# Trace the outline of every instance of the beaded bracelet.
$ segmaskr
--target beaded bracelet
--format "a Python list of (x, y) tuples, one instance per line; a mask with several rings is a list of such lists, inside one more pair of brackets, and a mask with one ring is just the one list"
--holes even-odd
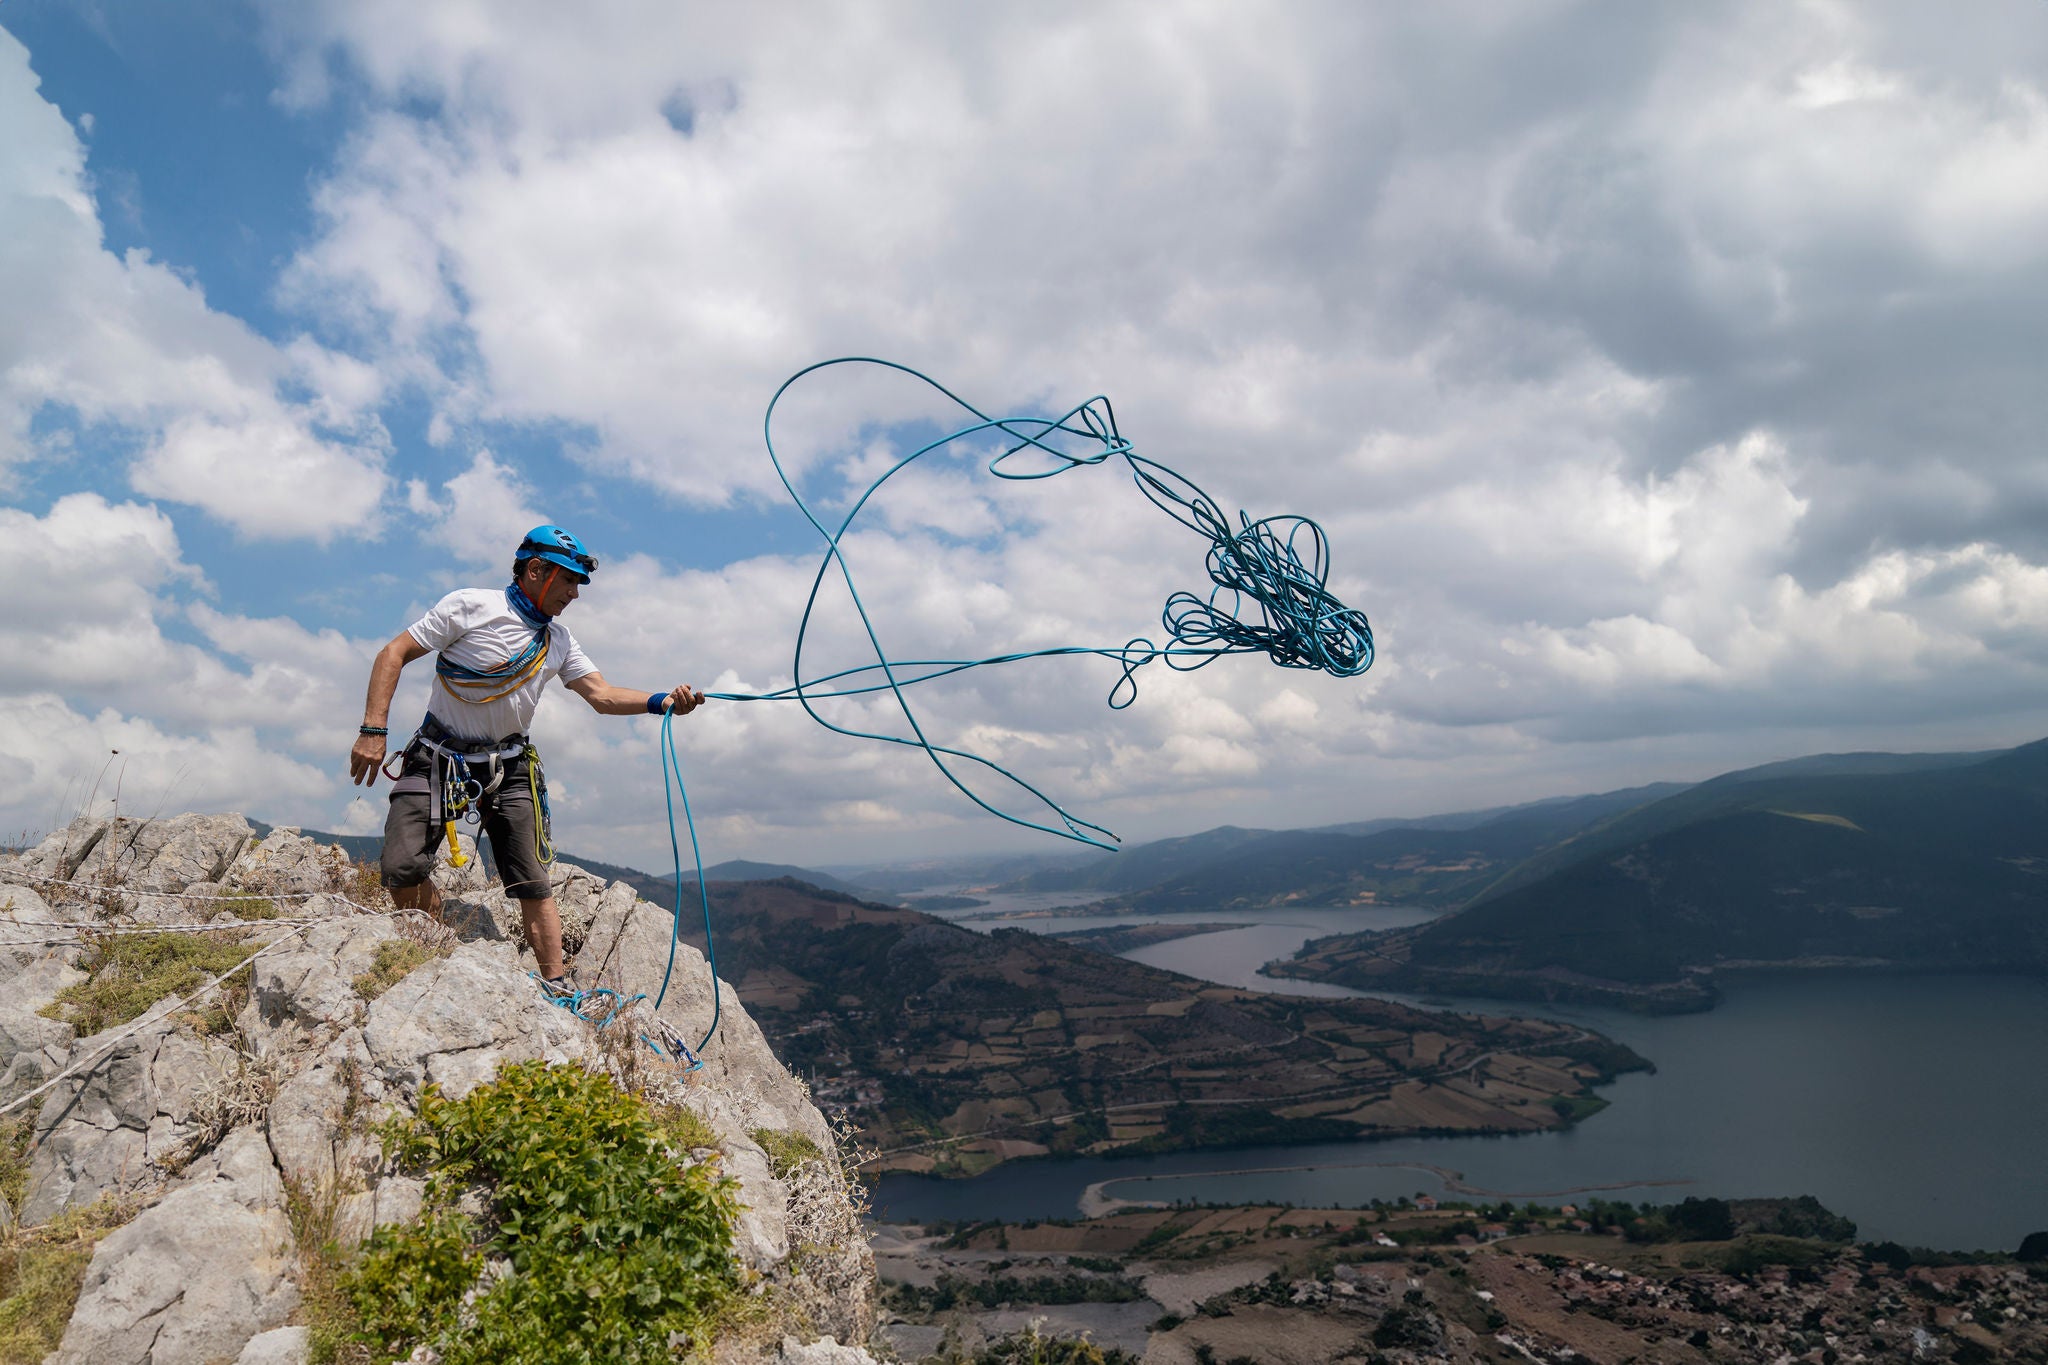
[(361, 725), (358, 733), (363, 736), (388, 736), (389, 732), (388, 727)]

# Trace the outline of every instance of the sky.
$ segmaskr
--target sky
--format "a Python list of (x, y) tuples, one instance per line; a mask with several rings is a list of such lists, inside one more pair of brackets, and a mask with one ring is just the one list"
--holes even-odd
[[(756, 694), (788, 684), (798, 621), (824, 546), (774, 476), (761, 421), (780, 383), (814, 361), (864, 354), (918, 368), (989, 413), (1044, 416), (1106, 394), (1133, 449), (1192, 478), (1230, 514), (1314, 516), (1331, 538), (1330, 588), (1372, 619), (1378, 661), (1349, 680), (1233, 657), (1193, 673), (1141, 670), (1135, 705), (1110, 709), (1115, 665), (1080, 658), (991, 667), (915, 691), (926, 733), (1005, 764), (1077, 815), (1131, 838), (1424, 814), (1680, 779), (1818, 751), (1994, 748), (2048, 736), (2048, 9), (1818, 3), (789, 4), (8, 0), (0, 26), (0, 833), (32, 837), (84, 811), (240, 810), (266, 822), (373, 833), (385, 802), (349, 786), (345, 764), (374, 652), (452, 588), (499, 585), (528, 526), (566, 524), (602, 561), (567, 622), (609, 682)], [(1205, 542), (1153, 508), (1112, 464), (1002, 485), (971, 441), (893, 478), (843, 542), (859, 591), (892, 658), (961, 658), (1152, 637), (1172, 592), (1206, 592)], [(1063, 844), (978, 810), (918, 753), (834, 735), (785, 702), (713, 702), (675, 727), (706, 856), (834, 865)], [(669, 861), (654, 721), (601, 717), (557, 687), (536, 718), (564, 849), (648, 868)], [(776, 448), (807, 500), (834, 517), (891, 462), (951, 427), (944, 405), (899, 373), (842, 367), (804, 381), (777, 410)], [(866, 662), (843, 589), (824, 593), (806, 660)], [(824, 707), (838, 722), (901, 734), (904, 720), (873, 700)], [(416, 724), (431, 677), (409, 668), (393, 728)]]

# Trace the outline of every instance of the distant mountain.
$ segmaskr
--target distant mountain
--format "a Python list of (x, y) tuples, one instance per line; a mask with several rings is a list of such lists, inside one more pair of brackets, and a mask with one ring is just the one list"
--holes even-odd
[(1172, 877), (1215, 865), (1246, 844), (1273, 836), (1274, 831), (1223, 826), (1197, 834), (1135, 845), (1113, 853), (1094, 854), (1075, 866), (1036, 869), (996, 889), (1007, 891), (1089, 891), (1105, 894), (1138, 891)]
[(1828, 755), (1731, 774), (1613, 818), (1529, 858), (1457, 914), (1408, 931), (1320, 940), (1274, 971), (1357, 986), (1393, 985), (1463, 994), (1611, 999), (1653, 1008), (1697, 1008), (1712, 1003), (1711, 973), (1735, 968), (1821, 966), (1927, 970), (2048, 971), (2048, 740), (1994, 755)]
[(1445, 831), (1468, 830), (1508, 818), (1546, 813), (1565, 828), (1586, 824), (1612, 814), (1684, 791), (1689, 783), (1659, 783), (1588, 796), (1548, 798), (1514, 805), (1412, 818), (1389, 818), (1317, 827), (1310, 832), (1368, 835), (1399, 828)]
[(850, 881), (898, 895), (938, 887), (968, 886), (988, 889), (1010, 883), (1038, 871), (1071, 867), (1108, 856), (1092, 850), (1072, 848), (1055, 852), (936, 858), (876, 866), (862, 865), (835, 868), (836, 873)]
[[(793, 879), (827, 890), (855, 896), (865, 900), (887, 902), (894, 900), (893, 895), (881, 889), (845, 880), (824, 872), (791, 865), (762, 863), (746, 860), (729, 860), (705, 867), (706, 881), (747, 882)], [(692, 869), (685, 867), (685, 879), (694, 880)]]
[(1401, 822), (1383, 828), (1376, 822), (1311, 830), (1272, 831), (1226, 826), (1196, 835), (1146, 844), (1072, 868), (1035, 873), (1001, 890), (1072, 891), (1077, 898), (1102, 897), (1107, 910), (1140, 913), (1393, 903), (1443, 908), (1461, 904), (1539, 851), (1575, 836), (1592, 824), (1684, 788), (1678, 783)]

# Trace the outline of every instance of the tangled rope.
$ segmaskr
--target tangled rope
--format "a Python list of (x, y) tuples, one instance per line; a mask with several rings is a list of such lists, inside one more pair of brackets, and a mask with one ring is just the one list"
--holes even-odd
[[(1093, 655), (1113, 660), (1120, 670), (1107, 704), (1121, 710), (1137, 699), (1137, 670), (1158, 659), (1177, 671), (1194, 671), (1230, 654), (1263, 653), (1280, 667), (1320, 670), (1342, 678), (1364, 673), (1374, 658), (1372, 631), (1364, 612), (1346, 606), (1328, 590), (1329, 548), (1324, 530), (1311, 519), (1286, 515), (1254, 519), (1241, 510), (1233, 522), (1199, 485), (1137, 452), (1118, 429), (1109, 399), (1096, 395), (1056, 418), (990, 416), (908, 365), (867, 357), (844, 357), (808, 366), (781, 384), (764, 415), (764, 440), (780, 481), (827, 547), (807, 597), (796, 638), (792, 686), (767, 693), (708, 693), (726, 701), (798, 701), (815, 722), (839, 734), (921, 750), (955, 788), (982, 809), (1014, 824), (1113, 850), (1116, 835), (1071, 813), (1021, 777), (988, 757), (932, 741), (906, 695), (906, 688), (976, 668), (1046, 657)], [(1007, 445), (986, 464), (989, 474), (1010, 482), (1031, 482), (1120, 459), (1147, 500), (1209, 541), (1207, 596), (1181, 591), (1170, 596), (1160, 614), (1166, 645), (1139, 636), (1120, 646), (1068, 646), (962, 660), (897, 660), (890, 658), (856, 585), (844, 542), (857, 517), (889, 479), (921, 458), (983, 433), (994, 433)], [(976, 420), (899, 458), (858, 496), (836, 526), (829, 526), (803, 497), (774, 447), (775, 410), (794, 385), (819, 371), (846, 365), (873, 365), (908, 375), (935, 390)], [(804, 652), (822, 587), (835, 567), (849, 592), (875, 661), (814, 677), (805, 674)], [(885, 734), (836, 723), (819, 712), (816, 701), (891, 692), (912, 737)], [(1033, 798), (1060, 823), (1056, 825), (1005, 811), (972, 789), (955, 765), (1000, 777)]]

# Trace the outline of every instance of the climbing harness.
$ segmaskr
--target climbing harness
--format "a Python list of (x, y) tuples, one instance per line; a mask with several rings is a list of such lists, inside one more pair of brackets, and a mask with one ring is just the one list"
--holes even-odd
[(399, 761), (416, 747), (429, 755), (429, 772), (394, 778), (393, 795), (424, 792), (429, 798), (429, 823), (442, 828), (448, 843), (451, 866), (464, 867), (470, 859), (462, 852), (455, 828), (460, 821), (481, 826), (481, 801), (500, 790), (506, 777), (508, 760), (525, 760), (527, 767), (527, 780), (535, 805), (535, 852), (542, 864), (552, 864), (551, 819), (547, 804), (545, 779), (536, 749), (523, 734), (489, 742), (459, 739), (429, 712)]

